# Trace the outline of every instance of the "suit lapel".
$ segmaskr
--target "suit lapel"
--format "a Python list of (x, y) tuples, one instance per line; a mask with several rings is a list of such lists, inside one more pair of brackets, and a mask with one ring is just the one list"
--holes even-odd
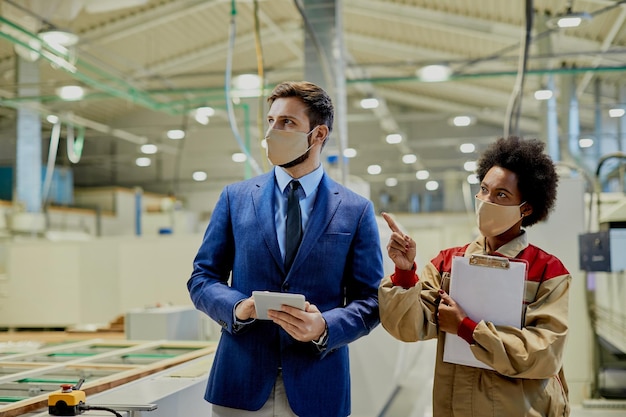
[(277, 239), (275, 227), (274, 214), (274, 203), (273, 198), (275, 177), (272, 170), (270, 173), (260, 177), (255, 189), (251, 190), (253, 205), (259, 229), (273, 258), (277, 264), (284, 268), (283, 261)]

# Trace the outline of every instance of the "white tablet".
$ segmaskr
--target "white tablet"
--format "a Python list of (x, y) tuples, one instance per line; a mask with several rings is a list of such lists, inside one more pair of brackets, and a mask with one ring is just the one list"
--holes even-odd
[(299, 309), (304, 310), (305, 306), (305, 297), (301, 294), (286, 293), (263, 291), (253, 291), (256, 313), (258, 319), (268, 320), (270, 319), (267, 315), (267, 311), (268, 309), (280, 311), (282, 305), (288, 305)]

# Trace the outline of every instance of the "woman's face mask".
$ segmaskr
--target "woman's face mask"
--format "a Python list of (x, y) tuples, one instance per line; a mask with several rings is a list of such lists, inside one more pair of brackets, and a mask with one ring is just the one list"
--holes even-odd
[(520, 209), (524, 202), (519, 205), (508, 206), (491, 203), (480, 199), (476, 195), (475, 203), (477, 222), (478, 227), (482, 235), (488, 237), (492, 237), (500, 235), (522, 220), (523, 216)]
[(316, 128), (307, 133), (294, 131), (288, 131), (270, 128), (267, 132), (265, 136), (267, 147), (267, 156), (270, 162), (274, 165), (281, 166), (290, 163), (303, 155), (311, 149), (313, 145), (309, 146), (308, 137)]

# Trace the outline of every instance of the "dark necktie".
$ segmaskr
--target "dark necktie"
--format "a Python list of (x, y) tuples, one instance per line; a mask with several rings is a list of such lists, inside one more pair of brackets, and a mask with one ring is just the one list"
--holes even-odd
[(300, 183), (297, 181), (291, 181), (289, 187), (287, 207), (286, 228), (285, 253), (285, 265), (287, 270), (289, 270), (292, 264), (298, 249), (302, 236), (302, 228), (301, 215), (299, 201), (299, 193)]

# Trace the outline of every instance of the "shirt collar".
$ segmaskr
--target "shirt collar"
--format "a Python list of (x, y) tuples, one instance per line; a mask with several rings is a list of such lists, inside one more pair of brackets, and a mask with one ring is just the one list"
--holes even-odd
[[(321, 163), (315, 170), (308, 174), (297, 179), (300, 183), (304, 191), (306, 196), (310, 195), (318, 186), (324, 174), (323, 166)], [(290, 181), (294, 180), (285, 170), (275, 165), (274, 170), (276, 181), (282, 194)]]

